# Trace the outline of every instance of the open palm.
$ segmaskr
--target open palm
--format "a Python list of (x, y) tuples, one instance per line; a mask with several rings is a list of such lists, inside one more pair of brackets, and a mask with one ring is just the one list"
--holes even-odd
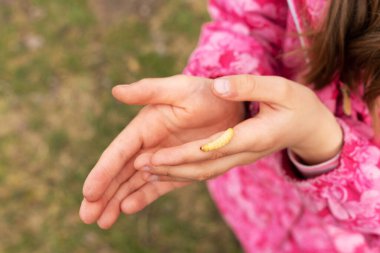
[(215, 96), (212, 91), (212, 81), (208, 79), (180, 75), (167, 78), (144, 79), (131, 85), (121, 85), (114, 88), (113, 93), (118, 100), (127, 104), (139, 104), (146, 105), (130, 123), (114, 140), (104, 152), (86, 179), (83, 190), (84, 198), (79, 215), (85, 223), (91, 223), (97, 221), (99, 226), (103, 228), (109, 228), (115, 222), (121, 211), (125, 213), (134, 213), (142, 209), (160, 196), (176, 188), (189, 184), (187, 180), (181, 181), (155, 182), (146, 180), (147, 173), (135, 170), (134, 163), (136, 156), (142, 153), (149, 154), (160, 148), (176, 146), (190, 141), (204, 138), (214, 133), (225, 129), (236, 124), (243, 119), (243, 108), (242, 103), (227, 101)]

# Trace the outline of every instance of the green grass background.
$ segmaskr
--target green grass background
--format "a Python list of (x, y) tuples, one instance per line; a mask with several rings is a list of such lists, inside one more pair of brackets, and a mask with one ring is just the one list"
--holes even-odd
[(111, 230), (103, 231), (95, 225), (83, 225), (78, 216), (83, 181), (105, 147), (138, 111), (138, 107), (129, 107), (115, 102), (110, 93), (112, 85), (131, 82), (141, 78), (173, 75), (181, 72), (189, 55), (196, 45), (201, 24), (207, 21), (206, 1), (196, 0), (0, 0), (0, 234), (0, 252), (102, 252), (241, 252), (236, 240), (223, 222), (208, 195), (204, 184), (197, 184), (167, 195), (137, 215), (121, 217)]

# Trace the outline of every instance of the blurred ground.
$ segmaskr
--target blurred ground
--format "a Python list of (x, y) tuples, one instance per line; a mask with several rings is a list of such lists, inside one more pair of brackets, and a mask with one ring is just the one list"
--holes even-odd
[(207, 21), (206, 2), (201, 0), (12, 0), (0, 0), (0, 202), (0, 252), (102, 252), (241, 252), (232, 235), (222, 221), (208, 196), (204, 185), (200, 184), (169, 194), (137, 215), (120, 218), (116, 226), (108, 231), (102, 231), (94, 225), (85, 225), (80, 222), (78, 215), (83, 180), (103, 149), (137, 112), (138, 108), (127, 107), (117, 103), (111, 98), (110, 89), (114, 84), (127, 83), (143, 77), (166, 76), (181, 72), (191, 51), (195, 47), (201, 23)]

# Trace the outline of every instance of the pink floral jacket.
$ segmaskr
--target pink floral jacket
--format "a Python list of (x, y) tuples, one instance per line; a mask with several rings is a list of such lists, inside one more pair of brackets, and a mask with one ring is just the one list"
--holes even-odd
[[(350, 93), (352, 112), (348, 115), (342, 112), (342, 94), (339, 82), (335, 82), (317, 93), (320, 98), (336, 116), (344, 132), (344, 143), (339, 160), (339, 164), (334, 170), (311, 179), (300, 179), (295, 176), (291, 176), (292, 164), (285, 152), (279, 152), (264, 158), (250, 165), (235, 168), (208, 183), (210, 191), (221, 213), (240, 241), (245, 252), (380, 252), (380, 171), (379, 167), (380, 151), (372, 140), (371, 119), (367, 108), (363, 102), (360, 94)], [(209, 8), (213, 21), (204, 25), (198, 47), (193, 53), (184, 72), (188, 74), (213, 78), (221, 76), (245, 73), (263, 75), (280, 75), (290, 79), (296, 78), (299, 67), (307, 61), (304, 54), (286, 54), (311, 42), (296, 36), (307, 27), (317, 28), (321, 22), (328, 7), (328, 1), (322, 0), (210, 0)]]

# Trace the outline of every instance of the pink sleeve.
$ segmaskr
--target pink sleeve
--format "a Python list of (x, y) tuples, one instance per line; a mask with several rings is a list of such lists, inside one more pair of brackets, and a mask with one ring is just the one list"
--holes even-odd
[(187, 66), (184, 71), (185, 74), (213, 78), (221, 76), (237, 74), (252, 74), (269, 75), (280, 74), (281, 68), (281, 64), (277, 57), (281, 51), (285, 31), (287, 12), (286, 0), (254, 0), (246, 1), (209, 0), (209, 11), (213, 20), (203, 26), (198, 46), (190, 58)]
[(300, 173), (307, 178), (309, 178), (317, 176), (330, 171), (336, 168), (339, 164), (340, 152), (332, 158), (328, 160), (318, 164), (314, 165), (308, 165), (303, 163), (300, 158), (289, 149), (287, 149), (287, 154), (290, 160)]
[(362, 133), (358, 122), (351, 120), (346, 120), (338, 119), (344, 133), (344, 142), (339, 159), (339, 165), (333, 170), (320, 176), (297, 183), (299, 188), (311, 199), (319, 214), (330, 213), (341, 226), (354, 231), (359, 231), (366, 234), (380, 235), (380, 168), (379, 164), (380, 158), (380, 149), (376, 146)]

